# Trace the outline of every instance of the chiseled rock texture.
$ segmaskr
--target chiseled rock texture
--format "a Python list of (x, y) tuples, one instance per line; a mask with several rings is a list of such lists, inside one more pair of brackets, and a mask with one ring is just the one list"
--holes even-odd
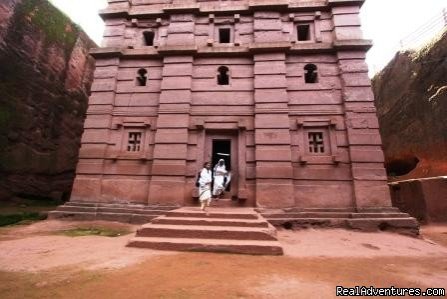
[(45, 0), (1, 0), (0, 5), (0, 200), (5, 200), (13, 196), (25, 196), (61, 198), (70, 192), (79, 151), (80, 141), (95, 61), (89, 57), (88, 50), (96, 45), (73, 23), (64, 15)]
[(388, 173), (391, 177), (398, 176), (397, 180), (447, 175), (447, 30), (439, 38), (419, 51), (399, 53), (382, 72), (373, 79), (373, 86), (380, 125), (380, 129), (383, 140)]

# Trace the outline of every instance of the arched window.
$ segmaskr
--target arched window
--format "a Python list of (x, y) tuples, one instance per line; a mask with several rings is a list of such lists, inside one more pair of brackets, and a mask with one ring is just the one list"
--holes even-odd
[(140, 69), (139, 69), (137, 73), (139, 75), (135, 78), (137, 79), (136, 82), (137, 86), (146, 86), (147, 82), (147, 70), (142, 68)]
[(218, 85), (229, 85), (229, 82), (230, 80), (228, 72), (229, 72), (229, 68), (225, 66), (220, 66), (218, 69), (217, 81)]
[(144, 42), (146, 46), (153, 46), (154, 44), (155, 33), (152, 31), (145, 31), (143, 32)]
[(317, 66), (313, 64), (308, 64), (304, 67), (305, 73), (305, 83), (318, 83), (318, 77)]

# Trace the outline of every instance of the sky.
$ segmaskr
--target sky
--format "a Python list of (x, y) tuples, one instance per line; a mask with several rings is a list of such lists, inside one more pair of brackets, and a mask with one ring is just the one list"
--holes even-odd
[[(363, 6), (361, 12), (362, 28), (365, 38), (373, 40), (374, 45), (367, 55), (367, 62), (369, 66), (371, 75), (379, 71), (392, 59), (396, 52), (401, 49), (400, 43), (403, 39), (405, 47), (410, 44), (411, 37), (404, 39), (416, 31), (422, 26), (426, 25), (423, 35), (415, 34), (421, 37), (421, 42), (426, 41), (435, 35), (442, 27), (442, 12), (443, 8), (447, 9), (447, 0), (367, 0)], [(107, 7), (107, 0), (49, 0), (56, 6), (71, 18), (75, 22), (80, 25), (93, 40), (99, 45), (101, 44), (101, 39), (104, 28), (104, 24), (98, 14), (98, 10)], [(433, 23), (426, 24), (432, 20)], [(435, 17), (438, 22), (435, 22)]]

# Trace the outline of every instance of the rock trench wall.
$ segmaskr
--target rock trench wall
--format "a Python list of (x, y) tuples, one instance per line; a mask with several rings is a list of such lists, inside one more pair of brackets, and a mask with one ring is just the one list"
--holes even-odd
[(447, 29), (439, 38), (419, 51), (410, 51), (397, 54), (387, 67), (373, 79), (373, 86), (386, 159), (388, 173), (392, 180), (399, 180), (447, 175)]
[(51, 197), (57, 199), (68, 197), (73, 181), (85, 116), (94, 67), (94, 60), (88, 55), (89, 49), (96, 46), (81, 30), (64, 15), (45, 0), (3, 0), (0, 4), (0, 200), (6, 200), (14, 196)]
[(440, 37), (419, 51), (399, 53), (382, 72), (373, 79), (374, 90), (385, 154), (387, 170), (391, 181), (390, 188), (393, 205), (410, 214), (422, 222), (447, 222), (447, 200), (446, 196), (447, 188), (447, 124), (446, 120), (447, 112), (447, 30)]

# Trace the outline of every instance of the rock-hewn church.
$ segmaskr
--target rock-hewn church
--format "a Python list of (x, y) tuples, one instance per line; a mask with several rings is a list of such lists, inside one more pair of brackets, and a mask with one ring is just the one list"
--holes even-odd
[(218, 1), (152, 0), (109, 0), (109, 6), (100, 13), (106, 24), (103, 46), (91, 51), (97, 63), (71, 202), (186, 206), (195, 204), (197, 174), (205, 161), (217, 162), (222, 157), (233, 177), (225, 195), (236, 206), (265, 208), (336, 209), (351, 211), (389, 211), (391, 206), (380, 136), (365, 56), (372, 42), (363, 38), (358, 14), (364, 0), (330, 0), (314, 1), (292, 0), (222, 0)]

